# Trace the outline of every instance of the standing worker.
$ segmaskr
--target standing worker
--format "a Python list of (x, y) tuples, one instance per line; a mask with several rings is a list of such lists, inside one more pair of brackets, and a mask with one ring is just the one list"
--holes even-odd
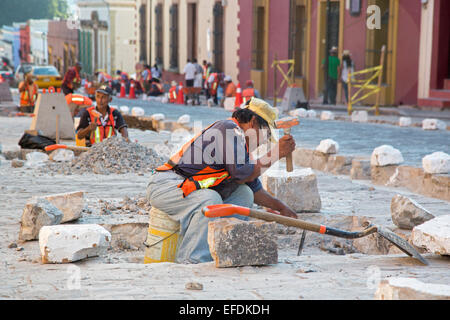
[[(328, 74), (328, 80), (326, 84), (328, 96), (324, 96), (324, 104), (329, 104), (335, 105), (336, 103), (338, 76), (340, 64), (340, 60), (337, 55), (338, 55), (338, 47), (331, 47), (330, 54), (328, 58), (328, 70), (326, 71)], [(325, 69), (326, 62), (324, 58), (322, 64), (322, 68)]]
[(212, 72), (209, 77), (207, 81), (208, 86), (209, 90), (209, 96), (208, 101), (211, 97), (216, 105), (218, 104), (218, 102), (217, 93), (219, 85), (220, 80), (219, 78), (219, 74), (216, 72)]
[(342, 62), (342, 66), (339, 70), (339, 78), (341, 79), (343, 90), (344, 88), (344, 93), (346, 101), (347, 104), (349, 100), (348, 84), (349, 80), (348, 76), (350, 75), (348, 74), (354, 73), (354, 63), (351, 57), (351, 54), (349, 50), (345, 50), (343, 51)]
[(183, 72), (185, 75), (185, 84), (187, 88), (189, 88), (193, 87), (195, 78), (196, 68), (189, 58)]
[(81, 81), (80, 72), (82, 68), (82, 64), (78, 61), (73, 67), (69, 68), (64, 77), (61, 88), (64, 94), (67, 95), (72, 93), (73, 94), (76, 89), (81, 85)]
[(34, 112), (35, 103), (37, 99), (38, 95), (38, 86), (33, 82), (33, 78), (31, 74), (26, 74), (24, 81), (19, 84), (18, 88), (20, 95), (20, 108), (22, 112), (30, 113)]
[(259, 91), (254, 88), (254, 84), (252, 80), (248, 80), (246, 83), (246, 87), (243, 91), (242, 94), (243, 98), (243, 102), (245, 103), (254, 97), (256, 98), (260, 98)]
[(116, 135), (116, 131), (119, 131), (124, 138), (129, 142), (128, 135), (127, 126), (120, 112), (116, 109), (109, 106), (109, 104), (112, 100), (112, 89), (106, 85), (101, 85), (96, 91), (95, 97), (96, 101), (96, 105), (82, 110), (80, 116), (80, 122), (76, 131), (77, 137), (79, 140), (85, 139), (89, 141), (85, 142), (87, 146), (91, 146), (104, 140), (112, 136)]
[[(291, 135), (285, 135), (277, 143), (273, 133), (278, 112), (266, 102), (260, 99), (251, 99), (245, 108), (235, 111), (230, 119), (215, 122), (186, 144), (164, 165), (160, 167), (151, 175), (146, 195), (152, 206), (166, 213), (173, 219), (180, 222), (180, 236), (182, 240), (178, 246), (175, 261), (179, 263), (199, 263), (212, 261), (207, 240), (209, 218), (205, 217), (201, 211), (205, 206), (227, 203), (251, 208), (254, 203), (277, 211), (284, 216), (297, 218), (296, 213), (285, 204), (264, 190), (258, 178), (262, 172), (280, 159), (285, 157), (295, 149), (295, 141)], [(251, 158), (251, 152), (269, 139), (275, 143), (267, 154), (257, 160)], [(246, 216), (239, 219), (246, 220)]]

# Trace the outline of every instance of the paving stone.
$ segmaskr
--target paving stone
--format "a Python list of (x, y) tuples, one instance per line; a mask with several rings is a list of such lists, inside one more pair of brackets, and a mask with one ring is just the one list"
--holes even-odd
[(375, 300), (450, 300), (450, 285), (425, 283), (413, 278), (407, 278), (395, 277), (393, 278), (389, 278), (381, 281), (375, 295)]
[(446, 130), (446, 124), (444, 121), (436, 119), (424, 119), (422, 122), (422, 129), (425, 130)]
[(16, 159), (13, 159), (11, 162), (11, 167), (15, 168), (19, 168), (24, 166), (25, 165), (25, 161)]
[(413, 200), (408, 198), (401, 195), (397, 195), (392, 198), (391, 205), (391, 212), (392, 220), (394, 224), (403, 229), (412, 230), (414, 227), (434, 218), (432, 214), (423, 207)]
[(42, 197), (47, 200), (60, 210), (63, 214), (63, 219), (62, 217), (61, 223), (63, 223), (79, 219), (82, 215), (82, 212), (85, 207), (84, 191), (77, 191), (68, 193), (54, 194)]
[(306, 169), (295, 169), (293, 172), (289, 173), (281, 169), (270, 169), (265, 172), (262, 177), (262, 182), (264, 189), (277, 198), (287, 204), (290, 208), (296, 212), (320, 212), (321, 206), (321, 201), (317, 186), (317, 180), (316, 176), (312, 170), (308, 168)]
[(354, 111), (351, 116), (352, 122), (367, 123), (368, 121), (368, 112), (363, 110), (361, 111)]
[(381, 166), (396, 165), (401, 164), (404, 160), (402, 155), (400, 151), (396, 149), (389, 145), (384, 145), (379, 147), (375, 148), (371, 156), (371, 165), (374, 166)]
[(324, 141), (323, 139), (317, 147), (316, 150), (325, 154), (337, 154), (339, 151), (339, 144), (335, 141), (331, 139), (325, 139)]
[(424, 248), (429, 252), (436, 254), (443, 255), (450, 255), (450, 215), (443, 215), (445, 216), (440, 216), (426, 222), (418, 226), (414, 227), (411, 237), (412, 243), (416, 246)]
[(219, 219), (208, 223), (208, 242), (211, 254), (215, 262), (215, 267), (226, 267), (253, 266), (275, 264), (278, 262), (278, 250), (275, 232), (275, 223), (271, 223), (260, 221), (250, 221), (248, 222), (233, 218), (228, 219)]
[(402, 127), (407, 127), (411, 126), (412, 122), (412, 119), (408, 117), (400, 117), (399, 120), (399, 126)]
[(63, 213), (55, 206), (47, 200), (42, 198), (34, 197), (25, 205), (22, 215), (20, 223), (19, 240), (22, 241), (34, 240), (38, 239), (40, 229), (44, 226), (48, 226), (58, 224), (60, 223), (63, 217)]
[(303, 108), (299, 108), (297, 109), (296, 109), (289, 111), (289, 115), (295, 117), (306, 118), (307, 116), (307, 110)]
[(39, 246), (43, 263), (68, 263), (84, 259), (90, 257), (98, 256), (102, 254), (109, 248), (111, 239), (111, 234), (104, 228), (98, 225), (92, 224), (88, 225), (68, 225), (46, 226), (41, 229), (39, 235)]
[(445, 174), (450, 173), (450, 157), (447, 153), (441, 152), (435, 152), (435, 153), (425, 156), (422, 160), (422, 165), (425, 172), (433, 174)]
[(330, 111), (322, 111), (321, 114), (320, 119), (324, 121), (334, 120), (335, 118), (334, 113)]
[(143, 108), (139, 107), (133, 107), (131, 110), (131, 114), (134, 116), (144, 116), (145, 114), (145, 110)]
[(371, 172), (370, 159), (366, 158), (358, 158), (360, 157), (352, 159), (351, 169), (350, 172), (350, 176), (352, 180), (370, 180), (371, 178)]
[(56, 149), (58, 150), (54, 150), (49, 156), (49, 160), (57, 162), (68, 162), (72, 161), (75, 157), (75, 155), (73, 151), (72, 150), (64, 149)]

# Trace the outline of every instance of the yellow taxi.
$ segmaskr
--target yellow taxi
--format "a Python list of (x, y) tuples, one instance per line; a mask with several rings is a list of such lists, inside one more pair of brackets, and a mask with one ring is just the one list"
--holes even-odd
[(53, 66), (34, 66), (31, 71), (34, 81), (39, 88), (40, 89), (46, 89), (50, 87), (59, 88), (61, 87), (63, 78), (62, 78), (57, 69)]

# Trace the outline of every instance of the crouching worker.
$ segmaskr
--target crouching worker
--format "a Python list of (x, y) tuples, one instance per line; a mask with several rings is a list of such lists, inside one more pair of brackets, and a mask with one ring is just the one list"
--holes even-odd
[[(147, 197), (152, 206), (166, 213), (174, 220), (180, 222), (180, 234), (182, 241), (178, 245), (175, 261), (179, 263), (199, 263), (212, 261), (207, 240), (208, 222), (213, 220), (204, 216), (201, 210), (206, 206), (225, 203), (252, 208), (253, 203), (276, 210), (282, 215), (295, 218), (298, 216), (287, 205), (272, 196), (262, 188), (262, 184), (258, 178), (262, 172), (280, 159), (291, 153), (295, 148), (295, 142), (292, 136), (286, 134), (277, 142), (273, 135), (274, 123), (277, 119), (277, 110), (261, 99), (254, 98), (248, 101), (246, 107), (233, 113), (232, 118), (215, 122), (186, 144), (165, 164), (152, 173), (147, 189)], [(258, 160), (253, 160), (250, 153), (265, 142), (271, 138), (273, 149)], [(237, 218), (247, 221), (248, 217), (236, 216)]]
[(127, 126), (120, 112), (116, 109), (109, 106), (109, 104), (112, 100), (112, 89), (106, 85), (101, 85), (96, 91), (95, 95), (96, 105), (82, 110), (80, 113), (80, 121), (76, 132), (78, 140), (86, 139), (86, 146), (91, 146), (96, 143), (100, 142), (112, 136), (116, 135), (116, 131), (119, 131), (124, 138), (129, 142), (128, 135)]

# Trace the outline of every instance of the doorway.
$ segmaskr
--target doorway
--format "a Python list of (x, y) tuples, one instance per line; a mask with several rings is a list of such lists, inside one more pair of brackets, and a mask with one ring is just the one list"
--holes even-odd
[(224, 48), (223, 42), (224, 36), (223, 32), (224, 28), (224, 15), (222, 3), (223, 2), (219, 1), (215, 3), (213, 10), (213, 15), (214, 19), (213, 30), (213, 66), (216, 72), (224, 72), (223, 65), (224, 67), (223, 58), (223, 54)]
[(188, 48), (187, 49), (187, 53), (188, 59), (192, 61), (192, 60), (197, 58), (197, 4), (195, 3), (189, 3), (188, 6), (188, 19), (187, 34), (188, 40), (187, 44)]
[(431, 89), (443, 89), (445, 80), (450, 78), (450, 21), (448, 17), (450, 13), (450, 1), (446, 0), (436, 0), (435, 6), (433, 38), (432, 59)]

